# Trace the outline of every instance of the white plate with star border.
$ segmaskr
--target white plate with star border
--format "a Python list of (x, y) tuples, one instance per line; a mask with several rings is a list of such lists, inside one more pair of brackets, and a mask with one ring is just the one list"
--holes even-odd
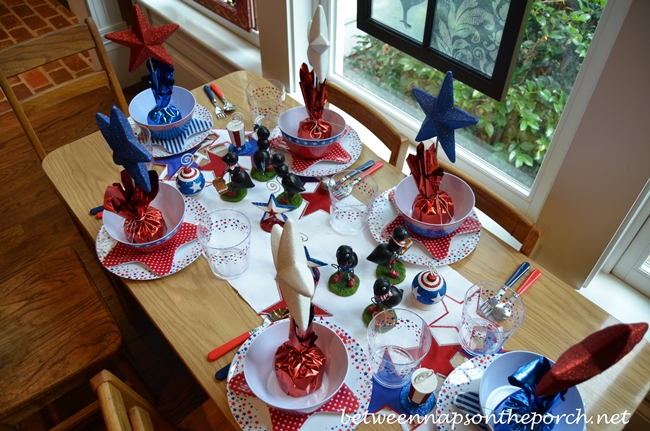
[[(349, 127), (349, 131), (344, 135), (340, 145), (351, 155), (351, 160), (346, 163), (342, 163), (327, 161), (320, 161), (315, 163), (308, 168), (302, 171), (295, 171), (293, 168), (293, 159), (290, 152), (273, 148), (273, 151), (281, 152), (286, 158), (285, 162), (291, 173), (305, 177), (319, 177), (332, 175), (340, 172), (350, 167), (360, 156), (362, 148), (362, 143), (357, 133), (353, 128)], [(276, 138), (283, 139), (278, 126), (271, 131), (270, 140)]]
[[(172, 267), (169, 273), (163, 276), (157, 274), (146, 265), (139, 262), (133, 262), (107, 267), (105, 268), (112, 273), (120, 277), (133, 280), (149, 280), (161, 278), (165, 276), (173, 274), (185, 268), (195, 261), (202, 254), (202, 249), (197, 239), (196, 239), (180, 246), (175, 253)], [(202, 217), (207, 217), (208, 212), (204, 206), (195, 199), (188, 197), (184, 197), (185, 203), (185, 207), (184, 222), (197, 224)], [(103, 225), (99, 231), (96, 241), (96, 253), (102, 265), (107, 255), (118, 243), (108, 233)]]
[[(469, 255), (476, 247), (479, 241), (480, 235), (480, 231), (457, 234), (452, 238), (447, 255), (444, 259), (436, 259), (421, 245), (416, 240), (408, 251), (399, 257), (399, 259), (416, 265), (425, 266), (432, 264), (436, 266), (453, 264)], [(396, 209), (390, 201), (389, 196), (392, 189), (389, 189), (376, 198), (371, 207), (368, 218), (369, 229), (374, 239), (379, 243), (383, 243), (388, 240), (382, 236), (383, 229), (397, 217), (398, 213)], [(475, 210), (469, 216), (478, 219)]]
[(465, 418), (462, 412), (454, 406), (454, 396), (462, 392), (474, 392), (478, 393), (481, 378), (488, 365), (499, 355), (487, 355), (475, 357), (465, 362), (453, 370), (446, 378), (440, 389), (436, 403), (436, 421), (438, 431), (476, 431), (480, 428), (472, 424), (466, 425), (462, 423), (458, 425), (458, 419), (454, 422), (454, 417), (458, 418), (457, 415), (463, 415), (463, 422), (465, 422)]
[[(349, 368), (344, 382), (357, 397), (360, 405), (355, 412), (346, 412), (347, 416), (345, 421), (340, 420), (343, 416), (339, 413), (315, 413), (310, 416), (300, 429), (305, 430), (353, 430), (360, 424), (369, 405), (372, 391), (372, 379), (367, 357), (360, 343), (346, 331), (337, 325), (322, 318), (314, 320), (329, 328), (336, 333), (343, 342), (348, 352)], [(227, 393), (228, 403), (233, 416), (243, 431), (273, 431), (267, 405), (257, 398), (235, 392), (227, 384)], [(237, 374), (243, 373), (246, 353), (252, 342), (260, 332), (253, 334), (244, 342), (235, 355), (231, 364), (227, 379), (228, 383)], [(354, 417), (361, 420), (355, 422)]]

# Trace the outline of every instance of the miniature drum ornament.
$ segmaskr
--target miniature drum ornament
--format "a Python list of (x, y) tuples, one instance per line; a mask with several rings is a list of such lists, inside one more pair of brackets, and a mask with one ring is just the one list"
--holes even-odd
[(442, 300), (446, 293), (447, 287), (446, 282), (433, 265), (430, 265), (428, 271), (423, 271), (416, 275), (412, 282), (412, 293), (415, 300), (414, 305), (419, 308), (425, 310), (432, 310), (436, 308)]
[(245, 139), (243, 115), (240, 113), (236, 113), (232, 115), (230, 120), (227, 125), (227, 129), (230, 137), (231, 142), (237, 152), (244, 147), (246, 143)]

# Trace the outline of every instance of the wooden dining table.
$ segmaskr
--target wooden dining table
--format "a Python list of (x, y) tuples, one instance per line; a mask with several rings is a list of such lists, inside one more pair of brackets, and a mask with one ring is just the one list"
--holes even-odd
[[(206, 260), (201, 257), (186, 268), (170, 276), (146, 281), (123, 279), (125, 285), (174, 349), (203, 388), (236, 427), (236, 422), (230, 412), (226, 395), (226, 381), (215, 381), (215, 372), (232, 360), (232, 354), (210, 363), (206, 357), (207, 352), (260, 324), (262, 320), (227, 282), (214, 277)], [(545, 269), (484, 229), (477, 247), (470, 255), (450, 266), (472, 283), (487, 279), (505, 280), (522, 261), (530, 261), (532, 268), (542, 269), (544, 276), (526, 294), (526, 315), (524, 323), (507, 342), (505, 349), (539, 352), (554, 360), (569, 347), (595, 331), (620, 322)], [(114, 164), (99, 131), (51, 152), (43, 161), (43, 168), (60, 198), (89, 240), (94, 241), (103, 222), (89, 214), (89, 209), (101, 205), (107, 185), (120, 181), (120, 167)], [(578, 386), (589, 414), (596, 415), (632, 414), (650, 389), (650, 345), (644, 339), (625, 358), (603, 373)], [(250, 72), (237, 71), (215, 81), (244, 117), (247, 130), (251, 130), (253, 125), (244, 92), (247, 84), (262, 77)], [(382, 191), (394, 186), (404, 175), (399, 169), (387, 164), (384, 168), (373, 175)], [(602, 422), (588, 425), (588, 430), (620, 430), (625, 423), (608, 424)], [(212, 109), (212, 104), (200, 87), (192, 91), (199, 104)], [(365, 144), (356, 165), (377, 157)], [(400, 429), (399, 425), (362, 425), (357, 429)], [(225, 128), (229, 118), (214, 119), (214, 128)], [(284, 109), (301, 105), (295, 99), (287, 97)]]

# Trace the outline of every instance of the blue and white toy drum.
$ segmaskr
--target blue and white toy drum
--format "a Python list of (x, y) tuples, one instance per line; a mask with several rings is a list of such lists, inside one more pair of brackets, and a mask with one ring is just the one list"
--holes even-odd
[(181, 193), (187, 196), (198, 198), (203, 194), (205, 186), (205, 179), (201, 171), (197, 168), (185, 167), (179, 170), (176, 182), (178, 188)]
[(434, 310), (442, 300), (446, 293), (447, 287), (446, 282), (443, 277), (439, 274), (435, 267), (430, 266), (428, 271), (423, 271), (416, 275), (412, 282), (412, 293), (415, 300), (414, 303), (418, 308), (425, 310)]

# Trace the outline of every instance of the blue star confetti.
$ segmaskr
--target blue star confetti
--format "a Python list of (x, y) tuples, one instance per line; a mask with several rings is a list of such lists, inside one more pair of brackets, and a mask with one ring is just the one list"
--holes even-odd
[(426, 92), (417, 88), (413, 88), (413, 93), (426, 116), (416, 137), (416, 141), (422, 141), (433, 138), (437, 136), (438, 140), (449, 160), (453, 163), (456, 159), (455, 150), (455, 130), (477, 124), (478, 119), (472, 115), (454, 106), (453, 78), (451, 70), (446, 75), (444, 80), (440, 88), (437, 98)]
[(171, 179), (182, 167), (190, 167), (200, 169), (200, 166), (195, 163), (194, 159), (194, 155), (201, 147), (200, 145), (188, 151), (167, 157), (161, 158), (157, 158), (154, 162), (154, 164), (168, 167), (167, 170), (166, 178)]
[(151, 192), (151, 185), (146, 163), (153, 160), (152, 156), (138, 141), (124, 113), (114, 105), (111, 110), (110, 118), (101, 113), (96, 113), (96, 120), (100, 130), (104, 138), (113, 152), (113, 160), (115, 164), (123, 166), (138, 186), (142, 187), (145, 192)]

